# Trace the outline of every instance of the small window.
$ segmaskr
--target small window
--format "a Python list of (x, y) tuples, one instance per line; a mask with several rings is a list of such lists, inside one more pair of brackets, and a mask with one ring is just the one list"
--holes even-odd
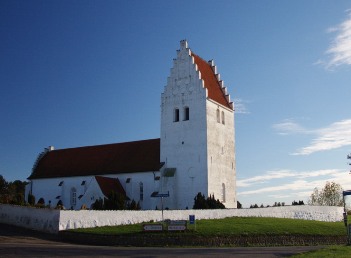
[(84, 186), (86, 183), (86, 181), (82, 181), (81, 185)]
[(132, 178), (127, 178), (126, 181), (126, 183), (130, 183), (131, 179)]
[(189, 107), (185, 107), (184, 110), (184, 121), (190, 120), (189, 119)]
[(62, 186), (64, 182), (65, 181), (61, 181), (58, 185), (58, 186)]
[(216, 113), (217, 115), (217, 122), (220, 123), (220, 112), (218, 108)]
[(222, 202), (225, 202), (226, 200), (226, 192), (225, 185), (226, 184), (222, 183)]
[(177, 107), (174, 111), (174, 122), (179, 122), (179, 110)]
[(221, 112), (222, 116), (222, 124), (225, 124), (225, 118), (224, 111)]
[(141, 181), (139, 185), (140, 191), (140, 200), (142, 201), (143, 200), (144, 192), (143, 184)]

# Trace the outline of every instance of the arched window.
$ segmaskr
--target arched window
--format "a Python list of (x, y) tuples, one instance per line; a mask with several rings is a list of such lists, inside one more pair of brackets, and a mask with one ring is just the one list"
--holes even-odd
[(72, 187), (74, 188), (71, 188), (70, 196), (70, 200), (71, 206), (75, 206), (76, 204), (76, 188)]
[(184, 110), (184, 121), (190, 120), (189, 119), (189, 107), (185, 107)]
[(224, 111), (221, 112), (222, 118), (222, 124), (225, 124), (225, 118)]
[(226, 200), (226, 192), (225, 185), (226, 184), (222, 183), (222, 202), (225, 202)]
[(220, 123), (220, 112), (218, 108), (216, 112), (217, 116), (217, 122)]
[(143, 183), (141, 182), (139, 183), (140, 195), (140, 199), (142, 202), (144, 194), (144, 190)]
[(178, 122), (179, 120), (179, 110), (177, 107), (174, 111), (174, 122)]

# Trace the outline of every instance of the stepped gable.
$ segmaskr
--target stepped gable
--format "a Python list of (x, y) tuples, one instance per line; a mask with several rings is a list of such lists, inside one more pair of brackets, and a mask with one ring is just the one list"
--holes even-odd
[(216, 73), (216, 67), (214, 64), (213, 60), (207, 62), (197, 55), (191, 52), (191, 56), (194, 58), (194, 62), (197, 66), (201, 74), (201, 78), (204, 82), (205, 87), (208, 91), (208, 98), (209, 98), (224, 106), (228, 108), (233, 109), (233, 104), (230, 100), (229, 94), (227, 94), (226, 87), (223, 86), (224, 82), (220, 80), (220, 75)]
[(161, 168), (160, 157), (160, 139), (154, 139), (130, 142), (102, 145), (63, 149), (48, 151), (38, 162), (31, 175), (28, 179), (67, 177), (81, 176), (98, 175), (115, 174), (152, 171), (157, 171)]

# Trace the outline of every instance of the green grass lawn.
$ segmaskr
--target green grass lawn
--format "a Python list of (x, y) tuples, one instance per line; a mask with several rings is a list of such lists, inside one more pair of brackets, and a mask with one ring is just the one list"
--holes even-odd
[(257, 235), (264, 235), (268, 234), (277, 235), (285, 234), (304, 235), (346, 235), (346, 229), (343, 222), (326, 222), (302, 220), (293, 219), (271, 218), (238, 217), (212, 220), (196, 220), (196, 231), (194, 225), (189, 225), (189, 230), (186, 232), (160, 232), (154, 233), (142, 231), (142, 224), (92, 228), (82, 229), (75, 229), (76, 232), (113, 235), (126, 234), (135, 234), (139, 233), (148, 234), (192, 234), (206, 236), (211, 236), (246, 235), (252, 234)]
[(292, 257), (299, 258), (322, 258), (326, 257), (345, 258), (350, 258), (351, 256), (351, 246), (331, 246), (321, 249), (322, 250), (313, 251), (305, 253), (292, 256)]

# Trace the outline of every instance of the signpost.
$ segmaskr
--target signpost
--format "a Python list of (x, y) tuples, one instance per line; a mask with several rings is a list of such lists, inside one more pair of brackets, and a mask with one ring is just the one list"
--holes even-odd
[(161, 203), (162, 217), (162, 221), (164, 221), (163, 210), (163, 198), (165, 197), (169, 197), (169, 190), (168, 193), (158, 193), (153, 196), (153, 197), (157, 197), (161, 198)]

